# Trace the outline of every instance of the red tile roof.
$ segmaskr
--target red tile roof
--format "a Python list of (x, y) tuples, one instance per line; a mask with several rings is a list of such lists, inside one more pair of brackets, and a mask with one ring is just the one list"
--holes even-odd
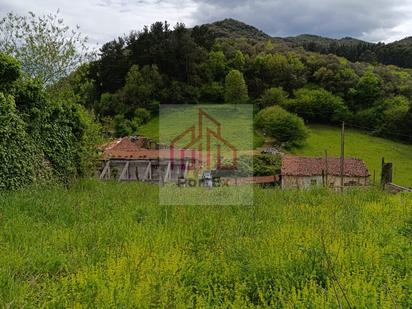
[[(122, 159), (120, 160), (129, 159), (168, 159), (172, 156), (170, 149), (148, 149), (143, 147), (149, 143), (143, 142), (139, 138), (135, 138), (137, 139), (125, 137), (116, 140), (110, 143), (104, 150), (102, 158), (103, 160), (114, 159)], [(183, 150), (177, 149), (174, 151), (174, 155), (177, 159), (186, 158), (190, 158), (198, 156), (198, 153), (189, 149)]]
[[(326, 172), (326, 161), (324, 157), (304, 157), (287, 155), (283, 157), (282, 162), (281, 174), (289, 176), (311, 176), (322, 175), (322, 170)], [(365, 164), (362, 160), (355, 158), (351, 158), (345, 157), (344, 166), (344, 176), (351, 177), (364, 177), (369, 176), (369, 172)], [(340, 174), (340, 158), (334, 157), (328, 157), (328, 175), (339, 176)]]

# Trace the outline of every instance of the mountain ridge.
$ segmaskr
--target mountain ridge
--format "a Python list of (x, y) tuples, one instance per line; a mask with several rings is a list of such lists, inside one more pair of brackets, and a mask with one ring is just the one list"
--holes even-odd
[(239, 25), (247, 28), (254, 29), (254, 31), (258, 32), (263, 36), (268, 38), (281, 39), (288, 39), (307, 38), (311, 38), (309, 37), (330, 41), (339, 41), (337, 42), (353, 41), (365, 43), (370, 44), (383, 44), (388, 45), (398, 43), (405, 41), (410, 41), (412, 44), (412, 36), (407, 36), (401, 39), (397, 40), (387, 43), (380, 41), (376, 42), (372, 42), (349, 36), (344, 36), (340, 38), (334, 38), (321, 35), (317, 34), (308, 33), (304, 33), (293, 36), (273, 36), (254, 26), (233, 18), (223, 18), (225, 19), (215, 21), (208, 23), (203, 24), (203, 25), (214, 28), (222, 27), (227, 28), (232, 28), (233, 31), (234, 26)]
[(412, 38), (411, 36), (389, 43), (378, 42), (374, 43), (347, 36), (338, 39), (312, 34), (301, 34), (296, 36), (278, 37), (274, 37), (253, 26), (232, 18), (228, 18), (203, 25), (212, 31), (217, 38), (245, 38), (254, 41), (260, 41), (271, 40), (275, 42), (282, 42), (291, 47), (301, 47), (308, 51), (316, 52), (324, 54), (334, 54), (345, 58), (353, 62), (357, 62), (380, 63), (386, 65), (394, 65), (405, 68), (412, 68)]
[(227, 18), (222, 20), (221, 20), (210, 23), (204, 25), (214, 32), (216, 36), (225, 38), (229, 37), (238, 38), (247, 38), (256, 40), (267, 39), (271, 39), (272, 37), (261, 30), (253, 26), (232, 18)]

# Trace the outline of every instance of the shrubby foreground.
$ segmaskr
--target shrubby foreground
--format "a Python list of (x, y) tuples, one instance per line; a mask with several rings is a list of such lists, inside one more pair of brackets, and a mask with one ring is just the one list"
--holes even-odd
[[(82, 181), (70, 189), (35, 187), (23, 191), (0, 193), (0, 303), (6, 306), (74, 306), (78, 305), (104, 307), (112, 306), (165, 307), (255, 307), (275, 306), (298, 307), (411, 307), (412, 223), (412, 197), (408, 195), (391, 196), (374, 190), (348, 192), (343, 195), (319, 190), (304, 192), (255, 189), (254, 206), (158, 206), (158, 187), (140, 183), (119, 184)], [(197, 194), (196, 190), (189, 189), (185, 194)]]

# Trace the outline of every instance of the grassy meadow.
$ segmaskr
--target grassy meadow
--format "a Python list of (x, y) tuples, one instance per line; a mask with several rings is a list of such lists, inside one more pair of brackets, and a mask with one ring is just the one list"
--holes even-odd
[[(363, 132), (349, 128), (345, 130), (345, 155), (360, 158), (365, 161), (371, 174), (375, 169), (377, 183), (380, 179), (381, 165), (381, 158), (384, 157), (386, 162), (392, 162), (394, 167), (393, 179), (395, 183), (412, 188), (412, 146), (369, 135)], [(293, 150), (293, 153), (299, 155), (320, 156), (324, 156), (324, 149), (328, 150), (328, 155), (335, 156), (340, 156), (340, 129), (328, 126), (316, 125), (310, 126), (311, 133), (306, 143), (302, 148)]]
[[(255, 188), (254, 206), (159, 206), (157, 186), (141, 183), (118, 183), (90, 181), (81, 181), (69, 189), (58, 187), (36, 187), (16, 192), (0, 193), (0, 303), (2, 307), (139, 307), (196, 308), (219, 307), (247, 308), (273, 306), (295, 308), (312, 308), (367, 307), (371, 308), (412, 307), (412, 195), (390, 195), (376, 191), (349, 191), (343, 195), (321, 190), (302, 192)], [(199, 194), (198, 189), (185, 189), (178, 194)]]
[[(140, 128), (137, 132), (141, 135), (147, 136), (157, 141), (164, 143), (168, 143), (186, 129), (193, 125), (197, 125), (198, 119), (198, 107), (202, 108), (211, 116), (221, 123), (222, 127), (222, 133), (223, 137), (235, 146), (239, 150), (249, 150), (261, 145), (265, 139), (256, 133), (253, 128), (253, 107), (250, 105), (240, 105), (237, 107), (225, 104), (204, 104), (202, 105), (167, 106), (161, 108), (160, 117), (156, 117)], [(214, 125), (209, 120), (204, 119), (205, 126), (209, 127), (213, 129)]]

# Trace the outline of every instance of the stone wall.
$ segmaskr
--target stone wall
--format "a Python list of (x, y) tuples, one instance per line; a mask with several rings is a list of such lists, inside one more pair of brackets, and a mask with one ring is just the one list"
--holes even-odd
[[(317, 187), (323, 186), (326, 181), (326, 177), (318, 176), (282, 176), (282, 188), (309, 188), (315, 186), (319, 186)], [(348, 177), (344, 176), (344, 187), (355, 186), (364, 186), (370, 184), (369, 177)], [(327, 183), (329, 188), (340, 188), (340, 180), (341, 182), (340, 176), (336, 176), (328, 175), (327, 178)]]

